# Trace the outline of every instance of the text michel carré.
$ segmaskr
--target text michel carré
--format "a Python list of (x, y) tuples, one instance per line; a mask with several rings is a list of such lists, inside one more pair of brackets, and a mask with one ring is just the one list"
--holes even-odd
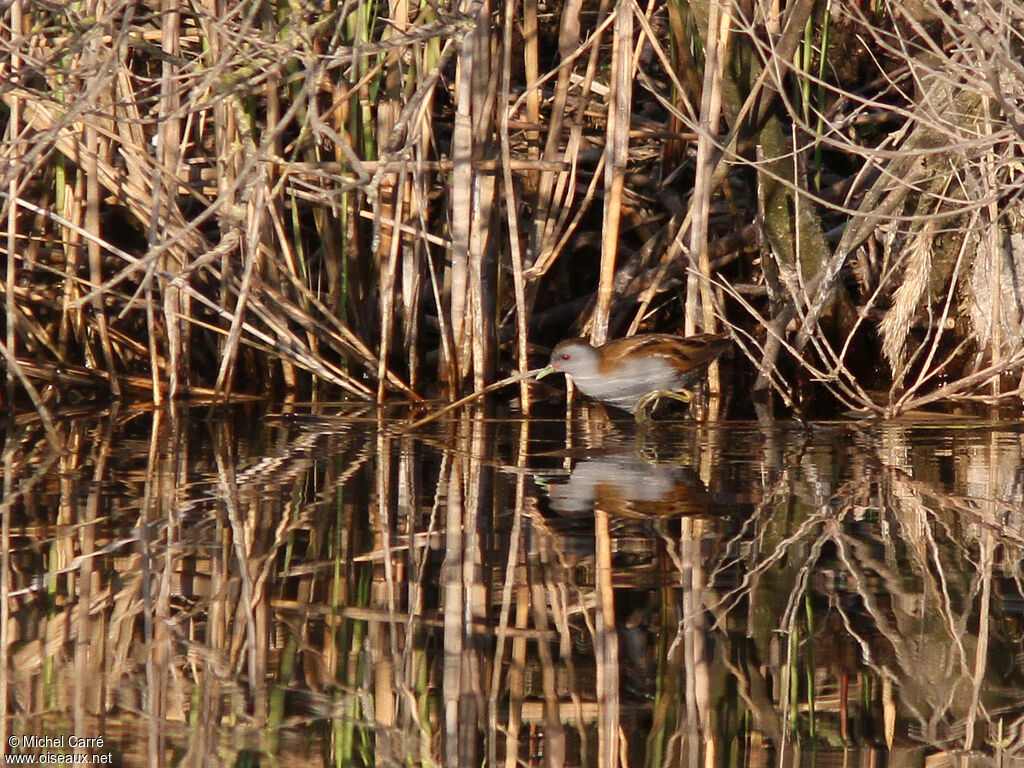
[(101, 749), (104, 745), (103, 737), (81, 737), (73, 735), (45, 736), (27, 735), (20, 738), (18, 746), (28, 749), (35, 748), (47, 749), (80, 748)]

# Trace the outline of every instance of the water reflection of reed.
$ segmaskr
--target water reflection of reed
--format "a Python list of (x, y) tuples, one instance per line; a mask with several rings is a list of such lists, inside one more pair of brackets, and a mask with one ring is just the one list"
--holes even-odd
[[(5, 434), (0, 622), (2, 626), (4, 737), (37, 733), (99, 736), (124, 765), (221, 764), (273, 754), (281, 765), (395, 763), (593, 765), (800, 765), (812, 749), (896, 764), (923, 765), (937, 752), (967, 755), (968, 764), (1017, 765), (1024, 700), (1024, 592), (1021, 588), (1022, 439), (1011, 429), (824, 426), (808, 432), (780, 427), (665, 425), (652, 429), (588, 420), (567, 440), (559, 424), (495, 420), (470, 411), (419, 435), (353, 407), (344, 418), (124, 411), (56, 423), (69, 453), (57, 456), (32, 425)], [(566, 492), (574, 482), (583, 490), (566, 509)]]

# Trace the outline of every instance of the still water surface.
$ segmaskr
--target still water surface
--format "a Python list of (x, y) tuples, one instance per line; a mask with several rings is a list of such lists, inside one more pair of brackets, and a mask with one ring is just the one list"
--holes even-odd
[(409, 433), (407, 417), (349, 405), (281, 413), (250, 409), (123, 410), (63, 418), (57, 427), (70, 452), (56, 454), (37, 424), (12, 427), (4, 435), (0, 625), (2, 748), (9, 754), (72, 755), (129, 766), (187, 765), (704, 766), (1024, 766), (1024, 424), (947, 418), (931, 422), (795, 424), (660, 422), (645, 428), (583, 409), (565, 420), (497, 418), (472, 409)]

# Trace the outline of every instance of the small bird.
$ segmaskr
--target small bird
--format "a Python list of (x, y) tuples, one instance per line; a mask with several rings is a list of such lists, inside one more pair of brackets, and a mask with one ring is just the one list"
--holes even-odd
[(727, 334), (700, 334), (684, 338), (667, 334), (643, 334), (609, 342), (596, 348), (583, 339), (561, 341), (554, 349), (548, 366), (538, 373), (537, 380), (552, 373), (566, 373), (584, 394), (621, 409), (630, 410), (638, 420), (644, 417), (646, 408), (664, 397), (688, 403), (693, 396), (686, 388), (699, 381), (708, 365), (732, 345)]

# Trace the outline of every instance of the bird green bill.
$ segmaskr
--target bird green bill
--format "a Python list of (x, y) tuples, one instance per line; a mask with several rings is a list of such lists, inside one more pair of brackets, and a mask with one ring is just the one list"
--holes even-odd
[(551, 374), (557, 372), (553, 365), (549, 365), (538, 370), (535, 377), (535, 380), (539, 380)]

